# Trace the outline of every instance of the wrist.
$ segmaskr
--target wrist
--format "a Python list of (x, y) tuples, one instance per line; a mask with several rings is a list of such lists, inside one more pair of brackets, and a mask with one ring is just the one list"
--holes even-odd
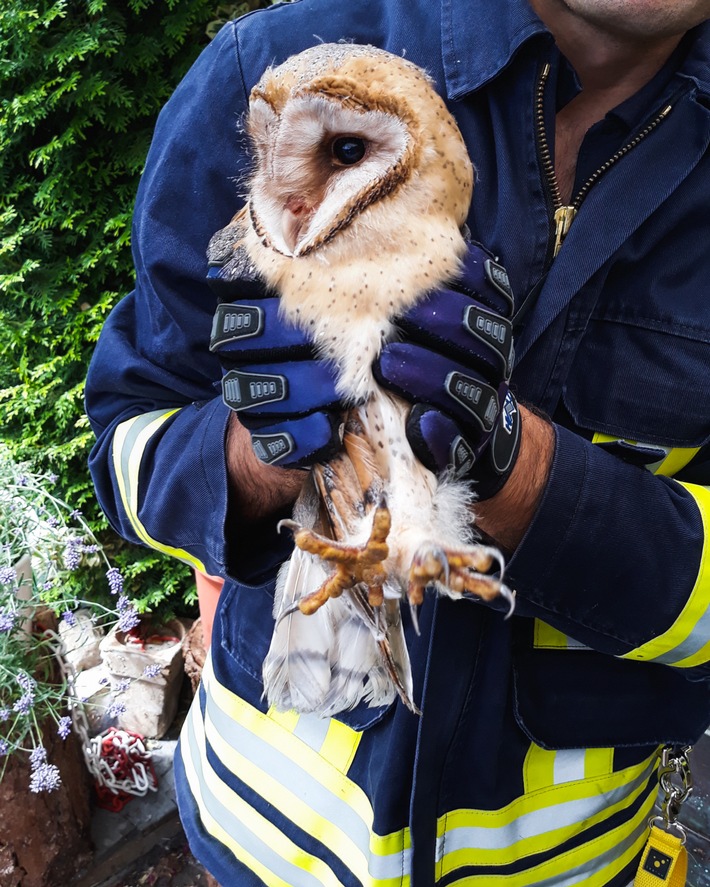
[(262, 462), (254, 452), (249, 431), (240, 423), (236, 413), (231, 413), (229, 419), (225, 444), (228, 479), (230, 521), (237, 523), (259, 520), (281, 511), (294, 503), (305, 481), (303, 470), (282, 468)]
[(520, 449), (513, 469), (504, 486), (492, 497), (475, 505), (477, 524), (482, 531), (507, 552), (512, 552), (522, 539), (535, 514), (548, 480), (555, 448), (555, 437), (554, 426), (547, 419), (519, 404), (521, 423)]

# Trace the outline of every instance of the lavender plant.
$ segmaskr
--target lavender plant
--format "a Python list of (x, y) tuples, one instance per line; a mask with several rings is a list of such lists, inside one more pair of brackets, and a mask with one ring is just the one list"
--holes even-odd
[[(78, 609), (90, 611), (92, 621), (106, 630), (117, 624), (120, 631), (128, 631), (139, 623), (139, 616), (123, 591), (121, 572), (112, 567), (83, 517), (53, 493), (56, 477), (32, 471), (28, 465), (14, 462), (7, 449), (0, 444), (0, 781), (12, 755), (28, 755), (31, 769), (29, 789), (34, 792), (52, 792), (62, 781), (58, 767), (48, 760), (46, 747), (47, 731), (55, 731), (61, 740), (68, 738), (83, 702), (74, 696), (72, 676), (64, 658), (61, 638), (54, 628), (59, 620), (72, 626)], [(68, 580), (77, 570), (102, 571), (115, 605), (111, 607), (97, 601), (84, 599), (73, 592), (81, 583)]]

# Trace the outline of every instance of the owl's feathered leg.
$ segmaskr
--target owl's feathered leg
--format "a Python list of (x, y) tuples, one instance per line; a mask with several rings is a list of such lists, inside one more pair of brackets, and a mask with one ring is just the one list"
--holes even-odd
[[(494, 548), (483, 545), (469, 545), (458, 549), (436, 548), (424, 548), (415, 555), (409, 575), (407, 593), (410, 604), (414, 606), (422, 603), (426, 587), (433, 583), (446, 592), (457, 598), (467, 591), (487, 601), (502, 596), (509, 604), (509, 616), (513, 612), (515, 600), (514, 592), (507, 588), (502, 581), (504, 563), (501, 554)], [(497, 563), (500, 576), (486, 574)]]
[(384, 599), (383, 588), (386, 577), (382, 564), (389, 554), (387, 539), (391, 526), (390, 512), (383, 502), (375, 510), (370, 538), (362, 545), (352, 545), (336, 541), (299, 526), (295, 521), (284, 520), (279, 523), (279, 528), (284, 527), (293, 530), (295, 546), (306, 552), (316, 555), (322, 560), (335, 567), (335, 571), (319, 588), (299, 599), (296, 605), (304, 615), (312, 615), (332, 597), (338, 597), (347, 589), (351, 589), (361, 584), (367, 586), (369, 603), (373, 606), (379, 606)]

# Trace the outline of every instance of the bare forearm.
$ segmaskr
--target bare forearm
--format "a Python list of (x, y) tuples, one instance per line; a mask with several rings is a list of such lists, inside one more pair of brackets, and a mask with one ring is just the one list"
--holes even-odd
[(554, 451), (554, 430), (548, 422), (521, 406), (522, 432), (520, 453), (510, 478), (502, 489), (493, 497), (475, 507), (478, 527), (506, 551), (511, 552), (515, 550), (532, 520), (546, 485)]
[(229, 487), (230, 517), (236, 522), (255, 521), (277, 512), (294, 502), (298, 495), (305, 479), (304, 472), (265, 465), (254, 454), (249, 433), (240, 423), (234, 413), (229, 419), (226, 446)]

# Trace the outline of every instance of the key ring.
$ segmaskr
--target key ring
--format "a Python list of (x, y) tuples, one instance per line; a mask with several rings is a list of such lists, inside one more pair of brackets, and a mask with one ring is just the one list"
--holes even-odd
[(665, 831), (678, 837), (684, 846), (687, 839), (687, 833), (683, 826), (677, 821), (682, 804), (686, 801), (693, 791), (693, 782), (689, 759), (692, 746), (665, 746), (662, 750), (659, 771), (659, 785), (664, 794), (664, 798), (661, 809), (661, 814), (651, 817), (649, 824), (660, 828)]

